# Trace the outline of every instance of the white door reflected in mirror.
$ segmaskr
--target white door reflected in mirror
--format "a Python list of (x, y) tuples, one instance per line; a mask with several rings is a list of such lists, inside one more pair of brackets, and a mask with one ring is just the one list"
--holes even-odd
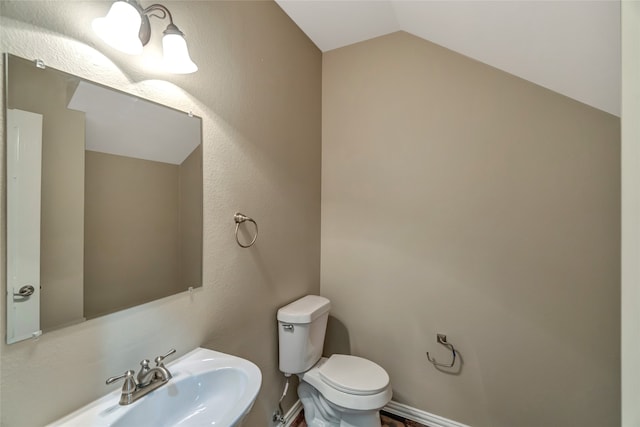
[(42, 115), (10, 108), (7, 112), (7, 269), (8, 304), (7, 317), (7, 344), (40, 335), (40, 303), (39, 299), (40, 275), (40, 219), (42, 136)]

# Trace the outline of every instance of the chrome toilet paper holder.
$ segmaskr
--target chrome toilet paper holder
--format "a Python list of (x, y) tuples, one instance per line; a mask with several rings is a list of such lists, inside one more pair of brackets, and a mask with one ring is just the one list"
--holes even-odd
[(430, 356), (429, 352), (426, 352), (427, 358), (430, 363), (437, 367), (449, 368), (453, 367), (456, 361), (456, 357), (457, 353), (453, 345), (447, 341), (447, 336), (443, 334), (437, 333), (437, 343), (438, 343), (446, 347), (451, 351), (452, 355), (452, 360), (450, 364), (442, 363), (437, 362), (436, 359)]

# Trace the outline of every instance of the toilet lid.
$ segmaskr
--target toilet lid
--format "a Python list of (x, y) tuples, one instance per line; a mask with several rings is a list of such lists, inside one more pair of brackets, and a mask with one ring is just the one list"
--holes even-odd
[(319, 369), (319, 373), (322, 380), (336, 389), (350, 394), (363, 395), (375, 394), (384, 390), (389, 384), (389, 377), (385, 370), (375, 363), (366, 359), (354, 356), (346, 355), (332, 355)]

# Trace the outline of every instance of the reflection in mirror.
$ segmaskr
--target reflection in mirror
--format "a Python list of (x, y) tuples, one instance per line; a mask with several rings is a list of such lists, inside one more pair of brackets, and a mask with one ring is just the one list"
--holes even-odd
[(201, 119), (146, 100), (93, 83), (51, 68), (40, 69), (32, 62), (8, 54), (7, 62), (7, 295), (17, 294), (24, 285), (34, 285), (35, 292), (29, 296), (15, 295), (7, 301), (7, 342), (14, 342), (52, 330), (197, 287), (202, 286), (202, 164)]

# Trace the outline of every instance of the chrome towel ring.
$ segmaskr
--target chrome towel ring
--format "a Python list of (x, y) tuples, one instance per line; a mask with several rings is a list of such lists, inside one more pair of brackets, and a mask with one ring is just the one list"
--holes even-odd
[(452, 353), (452, 360), (450, 364), (440, 363), (436, 361), (436, 359), (431, 357), (428, 352), (426, 353), (428, 361), (437, 367), (451, 368), (454, 366), (456, 359), (456, 351), (453, 345), (448, 342), (446, 335), (438, 333), (437, 336), (437, 343), (441, 344), (448, 348)]
[[(234, 220), (236, 224), (235, 231), (235, 235), (236, 241), (240, 247), (245, 248), (249, 248), (255, 243), (258, 236), (258, 226), (256, 222), (251, 218), (247, 216), (237, 212), (234, 216)], [(241, 243), (238, 237), (238, 231), (240, 224), (241, 224), (247, 221), (252, 222), (255, 227), (255, 234), (253, 238), (249, 244), (245, 245)]]

